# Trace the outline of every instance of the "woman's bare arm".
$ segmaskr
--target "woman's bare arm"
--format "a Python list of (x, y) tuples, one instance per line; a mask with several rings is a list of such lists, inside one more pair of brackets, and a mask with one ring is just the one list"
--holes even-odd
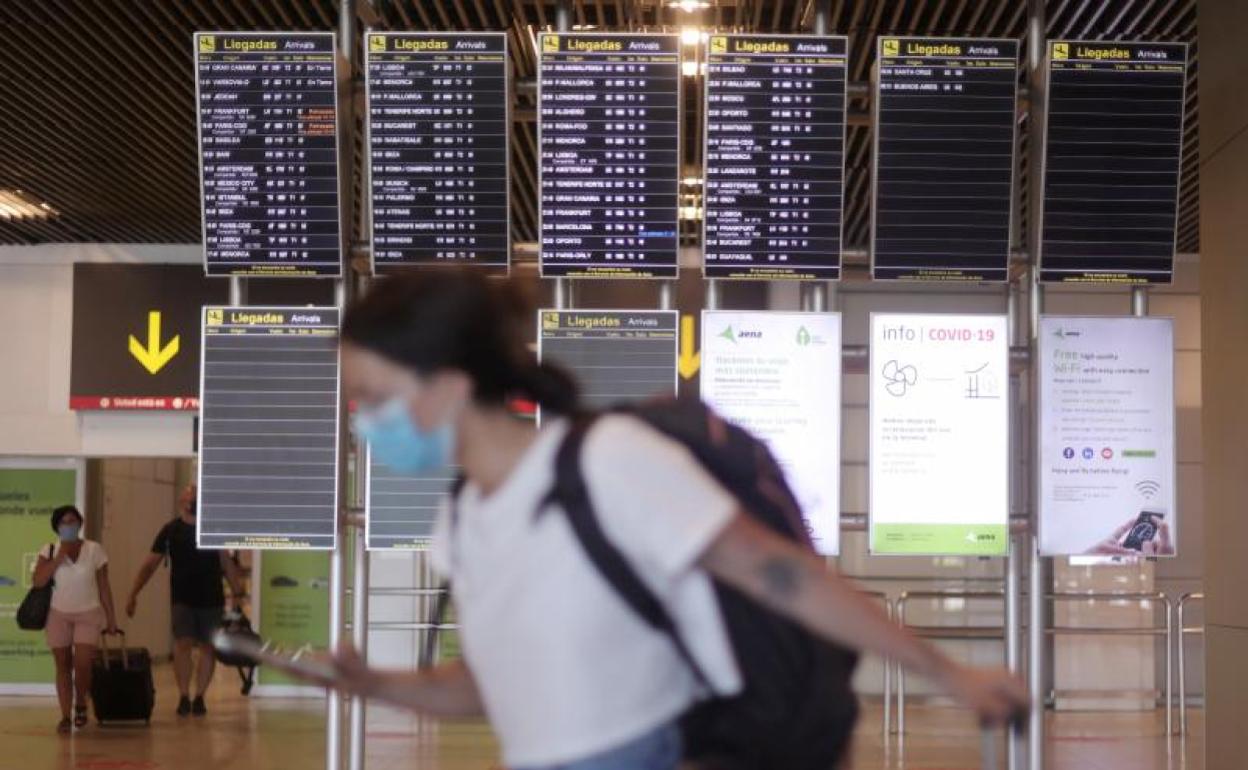
[(881, 608), (849, 582), (829, 569), (820, 558), (779, 536), (740, 512), (705, 552), (700, 563), (708, 572), (778, 613), (791, 617), (819, 636), (852, 648), (886, 656), (929, 678), (976, 710), (984, 720), (1001, 722), (1027, 707), (1028, 696), (1021, 682), (1004, 671), (982, 671), (961, 666), (929, 644), (892, 622)]

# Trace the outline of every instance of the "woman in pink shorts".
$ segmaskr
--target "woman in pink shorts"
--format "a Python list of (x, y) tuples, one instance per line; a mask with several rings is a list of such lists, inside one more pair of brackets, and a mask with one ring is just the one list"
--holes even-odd
[[(57, 693), (62, 715), (57, 731), (67, 734), (73, 725), (81, 728), (87, 724), (87, 698), (90, 690), (92, 667), (101, 630), (116, 631), (114, 609), (107, 568), (107, 557), (101, 545), (81, 538), (83, 516), (74, 506), (61, 506), (53, 512), (51, 522), (60, 542), (43, 549), (36, 566), (33, 581), (35, 586), (44, 586), (51, 579), (54, 583), (51, 606), (46, 625), (46, 637), (55, 661)], [(75, 707), (71, 723), (71, 706)]]

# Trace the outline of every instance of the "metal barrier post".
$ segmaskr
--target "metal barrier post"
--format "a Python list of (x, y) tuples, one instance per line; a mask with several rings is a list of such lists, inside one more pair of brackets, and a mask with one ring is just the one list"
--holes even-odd
[(1163, 593), (1166, 626), (1165, 683), (1165, 702), (1166, 732), (1167, 736), (1174, 735), (1173, 702), (1172, 684), (1173, 680), (1174, 630), (1173, 604), (1169, 597)]
[(1178, 730), (1180, 736), (1187, 736), (1187, 697), (1185, 641), (1188, 634), (1203, 634), (1203, 625), (1189, 628), (1186, 623), (1186, 606), (1189, 601), (1202, 601), (1205, 595), (1201, 592), (1189, 592), (1180, 597), (1177, 604), (1177, 620), (1176, 639), (1178, 658), (1178, 697), (1179, 719)]
[[(897, 669), (897, 732), (899, 741), (904, 741), (905, 727), (906, 670), (904, 666), (898, 664)], [(905, 614), (905, 609), (908, 596), (904, 591), (896, 602), (898, 622), (902, 627), (906, 627)]]
[[(893, 661), (886, 656), (883, 660), (883, 736), (886, 743), (891, 732), (892, 669)], [(886, 597), (885, 602), (886, 613), (891, 621), (896, 622), (894, 602)]]

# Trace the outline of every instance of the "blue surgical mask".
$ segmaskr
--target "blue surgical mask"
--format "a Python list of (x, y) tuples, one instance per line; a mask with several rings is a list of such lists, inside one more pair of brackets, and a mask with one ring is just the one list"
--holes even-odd
[(80, 525), (74, 524), (66, 524), (58, 527), (58, 536), (61, 541), (66, 542), (73, 542), (78, 540), (80, 529)]
[(454, 446), (454, 433), (450, 420), (431, 431), (422, 430), (413, 420), (403, 399), (395, 397), (376, 408), (359, 410), (354, 419), (354, 427), (359, 436), (369, 443), (370, 451), (387, 466), (399, 473), (410, 474), (439, 469), (451, 463)]

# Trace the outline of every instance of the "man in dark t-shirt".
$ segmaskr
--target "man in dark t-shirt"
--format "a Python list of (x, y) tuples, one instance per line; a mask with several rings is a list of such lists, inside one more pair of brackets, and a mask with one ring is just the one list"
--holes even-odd
[[(236, 600), (242, 595), (240, 575), (236, 564), (225, 551), (199, 549), (197, 545), (196, 504), (197, 498), (195, 485), (189, 485), (179, 496), (179, 516), (162, 528), (155, 538), (149, 555), (139, 570), (126, 605), (127, 616), (134, 617), (139, 593), (166, 557), (171, 567), (172, 628), (175, 640), (174, 653), (175, 676), (180, 693), (178, 716), (207, 714), (203, 696), (211, 681), (215, 668), (215, 657), (211, 642), (212, 634), (222, 625), (225, 601), (222, 578), (229, 578), (232, 594)], [(189, 692), (194, 651), (197, 647), (199, 651), (195, 698), (191, 699)]]

